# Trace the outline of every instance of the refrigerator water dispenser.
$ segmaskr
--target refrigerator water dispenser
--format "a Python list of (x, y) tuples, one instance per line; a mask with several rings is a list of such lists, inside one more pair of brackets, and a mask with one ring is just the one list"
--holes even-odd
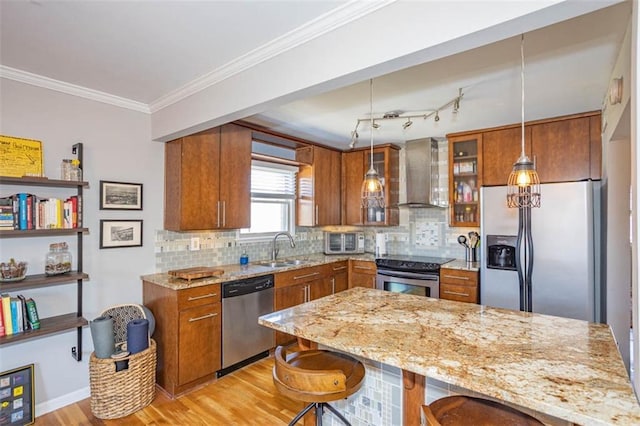
[(487, 235), (487, 268), (506, 270), (516, 270), (516, 248), (517, 236), (492, 235)]

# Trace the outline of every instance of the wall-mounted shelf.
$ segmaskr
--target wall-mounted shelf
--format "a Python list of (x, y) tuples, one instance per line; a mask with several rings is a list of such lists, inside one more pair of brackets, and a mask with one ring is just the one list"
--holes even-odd
[[(0, 230), (0, 239), (6, 239), (32, 237), (69, 236), (77, 236), (77, 249), (76, 254), (77, 270), (65, 274), (49, 276), (45, 274), (28, 275), (24, 280), (18, 282), (0, 283), (0, 293), (14, 293), (32, 289), (70, 284), (75, 282), (77, 286), (77, 310), (73, 312), (44, 318), (40, 318), (41, 327), (36, 330), (29, 330), (0, 337), (0, 347), (43, 337), (75, 329), (77, 330), (77, 345), (71, 348), (71, 354), (79, 362), (82, 358), (82, 328), (89, 323), (82, 315), (83, 298), (82, 293), (83, 281), (89, 278), (88, 274), (83, 272), (83, 235), (88, 232), (88, 228), (79, 227), (67, 229), (37, 229), (15, 230)], [(80, 200), (82, 199), (83, 189), (89, 186), (88, 182), (72, 181), (34, 177), (0, 177), (0, 185), (15, 185), (33, 187), (47, 187), (73, 190)], [(82, 143), (73, 144), (72, 151), (83, 166)], [(78, 208), (79, 224), (83, 222), (82, 209)]]

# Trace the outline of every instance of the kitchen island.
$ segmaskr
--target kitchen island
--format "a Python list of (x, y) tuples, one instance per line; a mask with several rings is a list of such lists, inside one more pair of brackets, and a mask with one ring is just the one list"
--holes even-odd
[[(420, 405), (424, 400), (424, 377), (429, 377), (512, 404), (582, 425), (640, 424), (640, 409), (609, 326), (563, 318), (362, 288), (354, 288), (340, 293), (260, 317), (261, 325), (371, 360), (401, 368), (405, 377), (405, 425), (420, 424)], [(407, 378), (418, 384), (412, 391), (406, 382)], [(423, 394), (416, 399), (416, 389)]]

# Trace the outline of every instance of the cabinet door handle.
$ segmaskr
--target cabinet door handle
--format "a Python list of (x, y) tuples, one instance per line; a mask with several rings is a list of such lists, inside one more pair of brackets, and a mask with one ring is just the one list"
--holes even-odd
[(335, 278), (331, 278), (332, 288), (332, 294), (335, 294)]
[(294, 276), (293, 279), (296, 280), (310, 277), (315, 276), (320, 274), (320, 272), (312, 272), (314, 273), (307, 274), (300, 276)]
[(304, 302), (308, 302), (310, 298), (309, 293), (309, 286), (303, 286), (304, 294), (303, 298)]
[(217, 226), (219, 229), (220, 225), (220, 201), (217, 201)]
[(448, 278), (462, 280), (468, 281), (470, 279), (469, 277), (457, 276), (445, 275), (442, 277)]
[(354, 268), (355, 269), (372, 270), (372, 268), (367, 266), (363, 266), (355, 265)]
[(346, 266), (342, 266), (340, 267), (333, 267), (333, 271), (337, 271), (346, 269), (348, 267)]
[(315, 225), (318, 225), (318, 215), (319, 209), (317, 203), (315, 206)]
[(452, 295), (465, 297), (469, 297), (471, 295), (466, 293), (455, 292), (447, 290), (444, 290), (443, 293), (446, 294)]
[(191, 295), (188, 299), (188, 301), (192, 301), (207, 298), (212, 297), (216, 297), (217, 295), (217, 293), (209, 293), (209, 294), (198, 296), (192, 297)]
[(224, 201), (222, 201), (222, 226), (225, 227), (226, 225), (226, 202)]
[(189, 319), (189, 322), (193, 322), (203, 320), (209, 318), (214, 317), (218, 315), (217, 313), (211, 313), (198, 317)]

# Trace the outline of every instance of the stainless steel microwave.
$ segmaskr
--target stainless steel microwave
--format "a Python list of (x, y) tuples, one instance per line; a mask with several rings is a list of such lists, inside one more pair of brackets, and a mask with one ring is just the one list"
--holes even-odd
[(324, 232), (324, 254), (341, 254), (364, 253), (365, 240), (363, 232)]

